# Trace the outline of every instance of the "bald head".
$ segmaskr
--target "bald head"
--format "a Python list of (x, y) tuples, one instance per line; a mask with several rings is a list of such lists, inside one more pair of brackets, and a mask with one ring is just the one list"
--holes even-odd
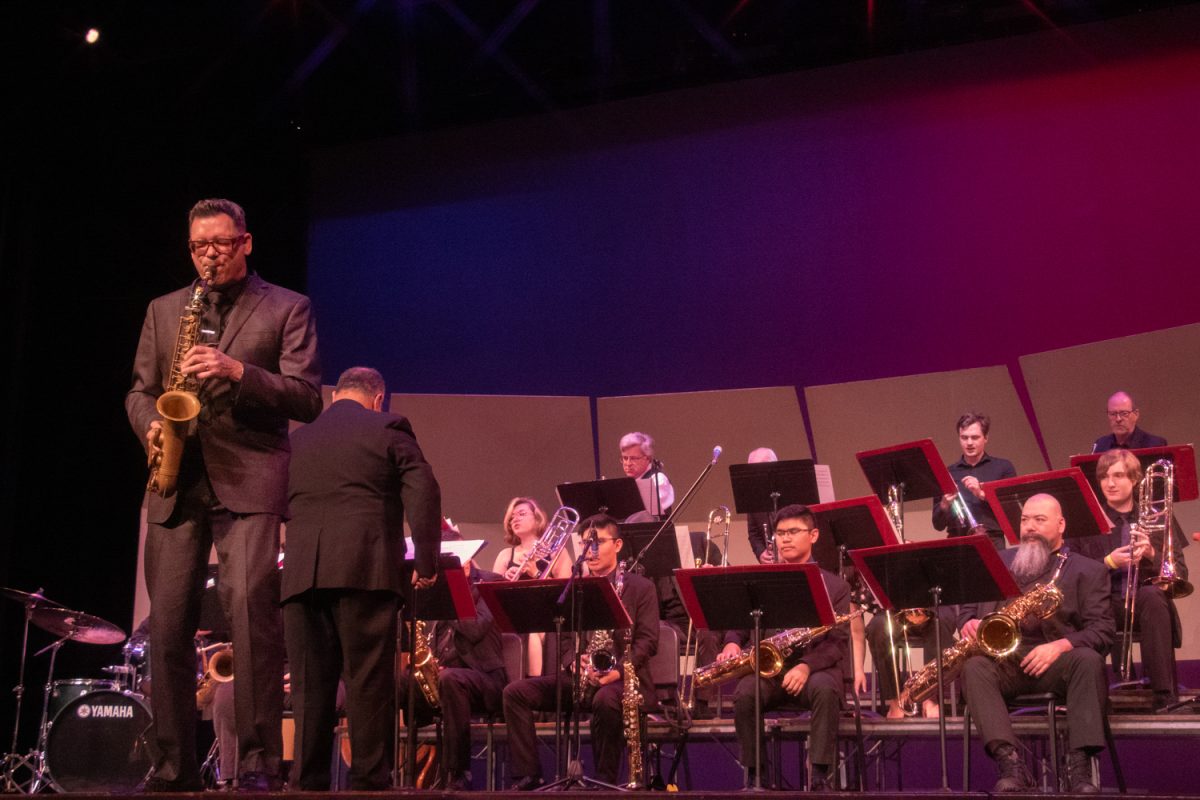
[(1038, 494), (1029, 498), (1022, 507), (1021, 524), (1021, 534), (1022, 540), (1029, 536), (1037, 536), (1047, 544), (1051, 551), (1058, 549), (1062, 542), (1065, 531), (1065, 521), (1059, 501), (1049, 494)]

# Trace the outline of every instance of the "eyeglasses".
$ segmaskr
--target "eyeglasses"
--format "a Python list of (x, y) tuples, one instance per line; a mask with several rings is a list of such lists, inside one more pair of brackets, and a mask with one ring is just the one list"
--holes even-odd
[(811, 533), (813, 529), (807, 528), (788, 528), (786, 529), (777, 529), (775, 532), (775, 536), (789, 538), (802, 534)]
[(214, 247), (219, 254), (230, 254), (242, 240), (246, 234), (239, 234), (238, 236), (232, 237), (221, 237), (209, 240), (189, 240), (188, 245), (189, 249), (193, 254), (200, 255), (206, 252), (210, 246)]
[(1128, 418), (1137, 412), (1137, 409), (1131, 410), (1111, 411), (1107, 414), (1110, 419), (1123, 420)]
[(632, 456), (622, 455), (620, 459), (622, 463), (636, 463), (636, 462), (648, 460), (648, 457), (644, 455), (640, 455)]

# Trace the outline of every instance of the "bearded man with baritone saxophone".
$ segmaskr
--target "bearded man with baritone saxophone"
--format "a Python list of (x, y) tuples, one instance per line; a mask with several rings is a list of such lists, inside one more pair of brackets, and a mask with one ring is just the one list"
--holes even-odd
[[(590, 575), (606, 577), (618, 584), (621, 600), (632, 621), (631, 629), (583, 634), (588, 642), (603, 641), (604, 634), (611, 634), (605, 648), (611, 668), (601, 672), (592, 671), (585, 658), (581, 680), (585, 689), (582, 710), (591, 710), (591, 738), (598, 779), (606, 783), (616, 784), (623, 746), (624, 698), (625, 689), (622, 660), (628, 646), (644, 709), (655, 706), (650, 660), (657, 650), (659, 631), (658, 603), (653, 583), (642, 576), (618, 571), (618, 558), (623, 546), (616, 519), (600, 513), (584, 520), (580, 527)], [(508, 732), (512, 775), (515, 780), (513, 790), (532, 790), (543, 784), (537, 749), (533, 710), (554, 711), (556, 678), (552, 673), (508, 684), (503, 691), (503, 710)], [(565, 636), (562, 645), (557, 647), (563, 671), (573, 669), (573, 656)], [(563, 679), (563, 708), (570, 709), (574, 703), (570, 680)], [(554, 635), (547, 635), (547, 652), (555, 652)]]
[[(763, 731), (755, 729), (755, 680), (762, 680), (761, 694), (764, 711), (793, 702), (813, 713), (809, 743), (812, 765), (813, 790), (827, 789), (835, 754), (838, 719), (844, 694), (842, 666), (849, 634), (845, 627), (838, 625), (814, 643), (794, 651), (778, 677), (767, 679), (752, 673), (740, 679), (734, 693), (735, 725), (742, 762), (747, 771), (747, 785), (753, 786), (755, 773), (765, 766), (753, 764), (756, 737), (761, 737)], [(789, 505), (779, 510), (774, 521), (774, 535), (781, 563), (805, 563), (812, 560), (812, 549), (820, 534), (811, 511), (804, 505)], [(821, 573), (836, 615), (848, 614), (850, 604), (850, 587), (841, 577), (822, 569)], [(731, 631), (726, 634), (726, 644), (719, 657), (720, 661), (736, 658), (750, 643), (750, 631)], [(777, 631), (763, 631), (763, 639)]]
[[(1000, 775), (994, 792), (1029, 791), (1035, 784), (1019, 752), (1006, 700), (1025, 693), (1051, 692), (1066, 701), (1069, 735), (1068, 778), (1071, 793), (1095, 793), (1099, 789), (1092, 781), (1090, 757), (1105, 747), (1103, 719), (1108, 694), (1103, 659), (1114, 638), (1108, 573), (1100, 563), (1064, 547), (1065, 522), (1059, 502), (1048, 494), (1037, 494), (1025, 501), (1020, 519), (1021, 544), (999, 554), (1023, 593), (1028, 593), (1038, 584), (1047, 584), (1056, 573), (1061, 602), (1050, 617), (1020, 626), (1020, 642), (1013, 655), (998, 659), (985, 655), (971, 655), (962, 668), (962, 689), (990, 758), (997, 762)], [(985, 603), (963, 606), (960, 615), (960, 636), (974, 640), (981, 620), (1001, 604)]]
[(147, 791), (189, 791), (202, 789), (196, 756), (195, 727), (196, 654), (191, 636), (197, 627), (209, 551), (214, 544), (218, 554), (220, 599), (231, 624), (238, 678), (234, 687), (241, 787), (267, 789), (278, 787), (282, 752), (283, 654), (277, 561), (281, 519), (287, 513), (288, 420), (315, 420), (322, 407), (315, 327), (308, 297), (267, 283), (246, 268), (253, 241), (240, 206), (226, 199), (200, 200), (189, 212), (189, 248), (196, 273), (212, 279), (208, 293), (187, 286), (149, 303), (134, 363), (132, 385), (125, 402), (129, 422), (153, 461), (162, 454), (163, 420), (156, 402), (176, 376), (194, 384), (199, 414), (173, 428), (181, 436), (182, 454), (174, 486), (161, 485), (148, 495), (145, 576), (152, 607), (150, 639), (155, 688), (152, 700), (154, 727), (151, 742), (156, 767)]

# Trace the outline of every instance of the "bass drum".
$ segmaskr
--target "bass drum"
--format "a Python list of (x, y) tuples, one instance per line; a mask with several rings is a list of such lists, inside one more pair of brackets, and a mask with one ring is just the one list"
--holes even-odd
[(102, 679), (69, 679), (54, 681), (49, 706), (49, 719), (54, 720), (63, 708), (80, 697), (94, 692), (106, 690), (117, 690), (121, 688), (115, 681)]
[(150, 776), (152, 761), (146, 744), (152, 717), (142, 698), (135, 694), (112, 690), (102, 690), (83, 695), (68, 703), (56, 714), (49, 728), (45, 758), (51, 786), (58, 792), (87, 792), (126, 793), (138, 790)]

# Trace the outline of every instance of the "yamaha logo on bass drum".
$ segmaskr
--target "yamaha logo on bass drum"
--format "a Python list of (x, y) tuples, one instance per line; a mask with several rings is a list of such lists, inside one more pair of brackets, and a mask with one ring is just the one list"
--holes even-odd
[(81, 704), (76, 711), (77, 715), (81, 718), (132, 718), (134, 715), (134, 709), (133, 705), (93, 705)]

